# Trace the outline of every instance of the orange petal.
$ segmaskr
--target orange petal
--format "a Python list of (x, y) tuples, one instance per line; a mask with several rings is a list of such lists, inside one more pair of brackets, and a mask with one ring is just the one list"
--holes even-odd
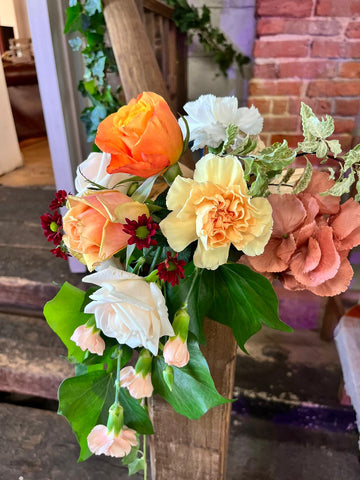
[(120, 136), (118, 128), (114, 125), (114, 121), (116, 114), (115, 112), (107, 117), (99, 124), (95, 140), (95, 144), (97, 145), (99, 149), (107, 153), (115, 154), (120, 152), (129, 153), (130, 151)]
[(332, 195), (323, 196), (319, 195), (320, 192), (324, 192), (328, 190), (333, 186), (335, 182), (329, 178), (329, 174), (325, 172), (321, 172), (317, 170), (314, 170), (311, 180), (308, 186), (304, 191), (304, 193), (309, 193), (314, 196), (319, 206), (319, 214), (334, 214), (338, 211), (340, 202), (340, 197), (330, 196)]
[(337, 295), (345, 291), (348, 287), (350, 283), (353, 276), (353, 270), (349, 261), (345, 257), (342, 261), (338, 270), (338, 271), (334, 277), (315, 287), (310, 287), (309, 290), (315, 294), (321, 296), (332, 296)]
[[(290, 269), (297, 281), (308, 287), (313, 286), (317, 286), (335, 276), (338, 270), (340, 263), (340, 256), (336, 249), (333, 241), (332, 230), (330, 227), (320, 227), (316, 233), (316, 240), (321, 251), (321, 255), (320, 260), (315, 269), (307, 273), (305, 271), (306, 260), (309, 253), (309, 247), (305, 245), (302, 248), (297, 254), (295, 254), (290, 264)], [(309, 257), (308, 266), (315, 260), (317, 253), (313, 241), (311, 243), (314, 254), (313, 258)]]
[(330, 223), (334, 233), (334, 237), (338, 240), (342, 250), (349, 250), (360, 243), (360, 205), (351, 198), (341, 205), (339, 213), (335, 216), (331, 217)]
[(292, 237), (287, 239), (283, 239), (271, 238), (265, 248), (263, 253), (261, 255), (250, 257), (246, 257), (251, 266), (259, 272), (281, 272), (287, 269), (289, 265), (288, 261), (295, 249), (295, 243)]
[(304, 220), (306, 216), (306, 212), (302, 203), (295, 195), (287, 194), (282, 195), (272, 194), (268, 198), (273, 210), (273, 218), (274, 222), (273, 227), (273, 236), (279, 237), (292, 232), (298, 228)]

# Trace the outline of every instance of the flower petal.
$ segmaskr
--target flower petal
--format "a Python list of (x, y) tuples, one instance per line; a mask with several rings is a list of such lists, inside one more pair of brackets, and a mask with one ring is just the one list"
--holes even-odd
[(195, 266), (200, 268), (204, 268), (214, 270), (220, 266), (226, 263), (228, 258), (229, 253), (230, 243), (221, 247), (210, 249), (205, 249), (202, 243), (199, 241), (193, 257), (193, 261)]
[(220, 162), (218, 156), (211, 154), (207, 154), (198, 161), (194, 173), (194, 181), (200, 183), (209, 181), (215, 184), (227, 187), (231, 185), (241, 185), (241, 191), (245, 194), (247, 191), (247, 187), (244, 179), (242, 166), (236, 157), (229, 155), (225, 157), (222, 157)]

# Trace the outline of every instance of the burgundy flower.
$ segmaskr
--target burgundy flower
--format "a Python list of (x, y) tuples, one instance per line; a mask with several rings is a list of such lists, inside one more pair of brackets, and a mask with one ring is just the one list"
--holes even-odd
[(56, 245), (60, 245), (62, 238), (62, 234), (61, 230), (62, 224), (62, 216), (56, 211), (52, 214), (47, 212), (43, 215), (40, 216), (41, 224), (42, 229), (44, 234), (47, 238), (48, 241), (52, 241)]
[(64, 250), (63, 250), (61, 246), (57, 246), (57, 247), (49, 251), (56, 257), (61, 258), (62, 258), (65, 260), (69, 259), (68, 258), (68, 253)]
[(158, 224), (152, 221), (151, 217), (146, 217), (148, 215), (144, 214), (139, 216), (137, 221), (125, 218), (126, 223), (123, 227), (124, 232), (131, 236), (128, 241), (129, 245), (135, 244), (138, 249), (148, 248), (157, 245), (156, 239), (152, 238), (155, 234), (157, 229), (160, 228)]
[(185, 276), (184, 271), (184, 267), (187, 263), (183, 260), (177, 260), (177, 253), (173, 257), (169, 251), (167, 253), (167, 259), (158, 265), (158, 278), (167, 282), (171, 283), (172, 286), (179, 284), (179, 278), (183, 279)]
[(53, 199), (49, 205), (49, 208), (53, 211), (54, 211), (63, 206), (66, 204), (67, 196), (68, 195), (65, 190), (58, 190), (55, 194), (55, 198)]

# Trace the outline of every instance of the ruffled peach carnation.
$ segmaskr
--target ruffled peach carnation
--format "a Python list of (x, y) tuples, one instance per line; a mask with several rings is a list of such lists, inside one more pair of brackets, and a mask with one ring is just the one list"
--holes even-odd
[(102, 262), (110, 258), (117, 252), (127, 246), (129, 235), (123, 231), (123, 225), (125, 218), (136, 219), (143, 214), (149, 215), (147, 207), (143, 204), (134, 201), (124, 194), (113, 190), (102, 190), (80, 197), (69, 195), (67, 203), (68, 212), (63, 218), (63, 228), (65, 232), (63, 240), (71, 255), (75, 257), (91, 271)]
[(137, 445), (136, 432), (124, 425), (117, 436), (112, 429), (110, 432), (105, 425), (96, 425), (88, 435), (87, 440), (90, 451), (96, 455), (100, 455), (102, 454), (114, 457), (122, 458), (130, 453), (132, 447)]
[(151, 379), (151, 374), (150, 372), (143, 377), (142, 372), (136, 373), (134, 368), (132, 366), (128, 366), (123, 368), (120, 372), (120, 382), (122, 387), (128, 388), (130, 395), (134, 398), (139, 399), (147, 397), (151, 397), (153, 392), (153, 387)]
[(100, 331), (94, 326), (89, 327), (85, 324), (80, 326), (76, 328), (73, 334), (70, 338), (78, 346), (84, 351), (89, 350), (89, 352), (96, 354), (101, 356), (105, 349), (105, 344), (104, 340), (100, 337)]
[(315, 171), (308, 187), (305, 191), (297, 195), (270, 195), (269, 200), (273, 209), (274, 226), (272, 235), (262, 255), (255, 257), (247, 257), (247, 260), (254, 269), (266, 275), (271, 274), (282, 282), (285, 288), (292, 290), (302, 290), (306, 289), (319, 296), (333, 296), (345, 291), (349, 284), (353, 275), (353, 271), (347, 257), (351, 248), (360, 243), (360, 206), (351, 198), (341, 206), (339, 197), (326, 196), (322, 197), (316, 192), (328, 190), (333, 184), (327, 173)]
[(270, 237), (272, 228), (272, 213), (270, 204), (266, 198), (250, 198), (244, 176), (242, 166), (235, 156), (220, 157), (209, 153), (196, 164), (193, 180), (178, 176), (170, 187), (167, 197), (167, 208), (172, 211), (160, 224), (160, 228), (167, 239), (171, 248), (177, 252), (184, 250), (191, 242), (198, 240), (197, 246), (193, 260), (196, 267), (214, 269), (227, 262), (230, 247), (231, 243), (238, 249), (251, 256), (261, 254)]
[(111, 174), (122, 172), (147, 178), (160, 172), (178, 161), (183, 149), (183, 143), (181, 130), (168, 105), (162, 97), (152, 92), (144, 92), (132, 100), (127, 105), (122, 107), (115, 113), (110, 115), (100, 123), (95, 140), (96, 145), (103, 151), (111, 154), (111, 161), (106, 171)]
[(187, 347), (187, 341), (183, 342), (178, 335), (169, 339), (164, 347), (163, 354), (165, 362), (169, 365), (174, 366), (180, 368), (185, 366), (189, 361), (189, 353)]

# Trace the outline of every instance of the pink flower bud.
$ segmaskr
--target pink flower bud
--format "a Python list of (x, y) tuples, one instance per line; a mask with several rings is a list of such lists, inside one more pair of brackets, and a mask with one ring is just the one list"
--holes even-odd
[(165, 362), (169, 365), (175, 366), (180, 368), (186, 365), (189, 361), (189, 353), (187, 347), (187, 341), (183, 342), (179, 336), (174, 337), (169, 339), (164, 347), (163, 354)]
[(105, 348), (105, 344), (104, 340), (100, 337), (100, 331), (93, 326), (88, 327), (86, 324), (80, 326), (76, 328), (73, 334), (70, 339), (76, 343), (83, 351), (88, 350), (92, 353), (94, 353), (101, 356), (103, 353)]
[(153, 392), (153, 386), (151, 380), (151, 374), (150, 372), (143, 376), (141, 372), (136, 373), (134, 368), (131, 366), (123, 368), (120, 372), (120, 383), (123, 388), (128, 388), (130, 395), (134, 398), (138, 399), (146, 397), (151, 397)]
[(130, 453), (131, 447), (137, 445), (136, 432), (124, 425), (117, 436), (112, 429), (110, 432), (105, 425), (96, 425), (88, 435), (87, 440), (90, 451), (96, 455), (104, 454), (105, 455), (121, 458)]

